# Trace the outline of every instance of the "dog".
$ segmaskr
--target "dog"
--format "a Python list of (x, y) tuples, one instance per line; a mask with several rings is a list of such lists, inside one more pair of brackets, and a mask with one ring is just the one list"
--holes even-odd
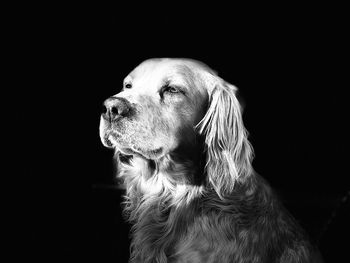
[(248, 262), (252, 263), (265, 262), (322, 262), (315, 247), (293, 217), (287, 212), (268, 184), (252, 167), (253, 149), (248, 139), (248, 133), (242, 121), (242, 110), (236, 96), (237, 88), (219, 77), (217, 73), (204, 63), (191, 59), (160, 58), (146, 60), (138, 66), (125, 78), (122, 91), (106, 100), (100, 121), (100, 137), (103, 145), (114, 150), (119, 179), (126, 191), (124, 206), (125, 215), (132, 224), (132, 234), (130, 262), (154, 262), (158, 263), (173, 262), (209, 263)]

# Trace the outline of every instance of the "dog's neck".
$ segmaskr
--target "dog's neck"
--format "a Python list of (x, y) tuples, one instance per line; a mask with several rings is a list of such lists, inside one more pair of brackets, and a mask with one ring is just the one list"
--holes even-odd
[(151, 202), (159, 203), (165, 203), (168, 205), (177, 207), (184, 202), (188, 203), (196, 196), (200, 195), (204, 188), (204, 177), (205, 179), (204, 168), (205, 164), (204, 151), (201, 146), (191, 146), (186, 147), (184, 146), (179, 147), (170, 153), (156, 160), (151, 160), (139, 155), (127, 156), (119, 153), (117, 157), (118, 167), (118, 176), (122, 181), (126, 189), (126, 210), (131, 212), (135, 211), (133, 218), (142, 207), (149, 206)]
[[(236, 193), (229, 197), (230, 199), (222, 200), (217, 196), (214, 190), (207, 192), (209, 188), (204, 186), (204, 164), (199, 161), (207, 159), (202, 156), (206, 153), (201, 149), (178, 149), (178, 152), (174, 152), (157, 160), (150, 160), (138, 155), (130, 156), (119, 155), (119, 175), (124, 181), (126, 189), (126, 195), (124, 211), (129, 222), (133, 223), (132, 254), (134, 258), (151, 259), (159, 256), (158, 251), (153, 249), (153, 244), (157, 243), (161, 251), (171, 251), (181, 232), (187, 230), (185, 223), (190, 225), (198, 210), (215, 209), (219, 211), (227, 211), (245, 209), (250, 202), (254, 204), (255, 199), (266, 199), (266, 196), (255, 197), (254, 190), (256, 183), (252, 182), (245, 185), (237, 185)], [(196, 202), (203, 198), (208, 201)], [(253, 188), (247, 188), (250, 184)], [(203, 206), (197, 204), (208, 204)], [(255, 180), (254, 177), (248, 180)], [(162, 244), (161, 249), (158, 244)]]

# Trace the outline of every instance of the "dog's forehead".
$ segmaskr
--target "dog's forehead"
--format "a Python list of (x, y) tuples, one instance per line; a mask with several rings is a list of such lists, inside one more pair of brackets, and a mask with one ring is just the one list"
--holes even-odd
[(136, 80), (138, 79), (142, 79), (149, 78), (154, 79), (161, 78), (165, 76), (177, 74), (176, 73), (177, 66), (173, 63), (168, 63), (153, 61), (147, 61), (142, 63), (133, 70), (129, 75), (131, 78)]
[(139, 83), (145, 84), (147, 83), (156, 85), (163, 82), (167, 80), (180, 81), (178, 82), (192, 80), (195, 78), (199, 78), (205, 73), (213, 72), (209, 67), (202, 63), (198, 61), (187, 59), (151, 59), (143, 62), (134, 69), (125, 79), (125, 81), (131, 81), (136, 85)]
[(149, 80), (158, 81), (164, 78), (177, 76), (181, 78), (181, 71), (180, 73), (181, 68), (185, 67), (185, 63), (182, 63), (178, 61), (168, 60), (147, 60), (136, 67), (129, 75), (130, 78), (136, 81), (141, 80), (145, 81)]

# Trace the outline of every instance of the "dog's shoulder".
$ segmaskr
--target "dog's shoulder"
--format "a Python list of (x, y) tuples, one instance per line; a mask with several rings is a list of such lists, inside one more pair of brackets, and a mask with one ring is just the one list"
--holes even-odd
[(281, 260), (277, 262), (293, 262), (297, 259), (301, 262), (310, 262), (314, 251), (308, 237), (296, 221), (287, 211), (276, 196), (271, 188), (263, 179), (255, 178), (250, 186), (246, 183), (241, 186), (237, 185), (236, 190), (230, 195), (223, 198), (218, 196), (213, 192), (208, 192), (196, 201), (191, 209), (197, 211), (185, 234), (181, 236), (176, 245), (175, 253), (179, 259), (193, 258), (193, 262), (275, 262), (276, 258)]

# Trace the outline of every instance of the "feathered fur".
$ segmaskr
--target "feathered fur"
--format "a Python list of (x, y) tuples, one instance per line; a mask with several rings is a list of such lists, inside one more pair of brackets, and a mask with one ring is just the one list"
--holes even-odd
[(251, 158), (252, 160), (253, 151), (247, 137), (248, 135), (243, 123), (240, 106), (235, 95), (236, 88), (229, 84), (218, 78), (217, 84), (211, 94), (210, 105), (206, 114), (198, 125), (199, 133), (205, 137), (207, 156), (207, 172), (209, 181), (220, 197), (222, 193), (228, 193), (233, 190), (235, 182), (239, 180), (243, 180), (252, 173)]
[[(134, 84), (151, 85), (149, 81), (167, 72), (164, 68), (170, 64), (178, 69), (179, 64), (187, 67), (186, 73), (191, 79), (191, 84), (196, 92), (183, 93), (189, 97), (193, 96), (192, 100), (172, 94), (164, 94), (163, 102), (157, 105), (154, 99), (146, 106), (134, 97), (142, 91), (122, 95), (135, 105), (130, 107), (126, 113), (142, 109), (147, 116), (158, 112), (152, 119), (154, 129), (144, 131), (152, 137), (161, 129), (176, 146), (166, 151), (162, 148), (156, 151), (145, 150), (136, 138), (139, 126), (143, 119), (136, 114), (123, 116), (126, 124), (119, 120), (118, 126), (104, 115), (101, 119), (101, 138), (106, 146), (115, 145), (118, 174), (126, 191), (124, 206), (125, 216), (133, 224), (130, 262), (155, 263), (178, 262), (208, 263), (249, 262), (319, 262), (313, 256), (314, 249), (306, 235), (296, 222), (283, 207), (269, 186), (252, 168), (253, 150), (248, 140), (248, 134), (243, 124), (241, 109), (235, 94), (236, 88), (220, 78), (204, 64), (190, 60), (154, 60), (142, 64), (131, 74)], [(186, 109), (185, 114), (176, 117), (168, 114), (162, 115), (162, 110), (171, 112), (173, 105), (181, 105)], [(191, 105), (182, 105), (191, 102), (196, 106), (195, 112), (191, 112)], [(147, 145), (155, 145), (159, 141), (155, 139)], [(191, 116), (204, 112), (199, 119)], [(124, 139), (119, 132), (129, 133)], [(199, 85), (207, 93), (199, 93)], [(159, 152), (163, 152), (160, 156), (153, 157)], [(162, 144), (170, 147), (167, 141)], [(127, 105), (123, 102), (123, 110)], [(155, 106), (160, 111), (154, 111)], [(181, 118), (181, 125), (177, 125)], [(141, 124), (145, 127), (152, 126)]]

